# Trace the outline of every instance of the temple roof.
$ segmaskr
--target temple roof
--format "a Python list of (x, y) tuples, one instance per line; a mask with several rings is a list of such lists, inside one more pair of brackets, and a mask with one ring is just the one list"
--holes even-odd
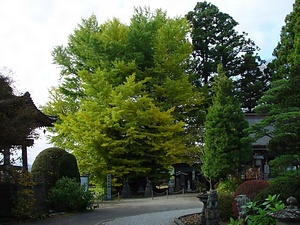
[(57, 117), (47, 115), (41, 112), (35, 105), (31, 98), (29, 93), (27, 91), (24, 95), (20, 96), (14, 96), (0, 100), (0, 145), (5, 143), (16, 144), (10, 142), (19, 142), (27, 138), (34, 129), (42, 127), (53, 126), (53, 124), (57, 119)]

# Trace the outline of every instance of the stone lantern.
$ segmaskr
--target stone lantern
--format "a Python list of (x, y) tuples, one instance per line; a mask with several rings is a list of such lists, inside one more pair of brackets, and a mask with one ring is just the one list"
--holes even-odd
[(300, 211), (297, 207), (297, 200), (296, 198), (291, 196), (286, 201), (288, 205), (285, 209), (275, 212), (270, 213), (269, 215), (276, 219), (277, 219), (276, 225), (299, 225), (300, 223)]
[(206, 224), (205, 211), (207, 207), (208, 194), (205, 189), (204, 189), (202, 193), (201, 193), (196, 197), (203, 203), (203, 207), (200, 215), (200, 223), (201, 225), (205, 225)]

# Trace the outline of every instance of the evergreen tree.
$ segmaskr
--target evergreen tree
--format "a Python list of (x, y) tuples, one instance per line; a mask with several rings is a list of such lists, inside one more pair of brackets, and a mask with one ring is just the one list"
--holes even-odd
[(241, 57), (242, 60), (239, 69), (240, 78), (234, 83), (237, 88), (237, 94), (242, 104), (242, 108), (244, 112), (251, 113), (253, 112), (253, 110), (258, 103), (258, 100), (262, 97), (264, 92), (268, 89), (270, 80), (268, 74), (264, 72), (265, 62), (261, 60), (259, 56), (250, 54), (246, 54)]
[(187, 15), (187, 19), (191, 26), (191, 36), (193, 48), (192, 58), (190, 66), (191, 71), (190, 80), (196, 87), (201, 87), (202, 95), (206, 95), (205, 102), (207, 108), (211, 105), (211, 90), (210, 90), (214, 75), (217, 73), (217, 65), (221, 63), (226, 73), (226, 75), (234, 80), (234, 85), (243, 107), (244, 111), (251, 112), (257, 104), (257, 100), (261, 97), (263, 92), (268, 88), (269, 81), (266, 73), (264, 73), (263, 66), (264, 63), (256, 53), (259, 49), (252, 40), (248, 38), (246, 33), (239, 34), (235, 29), (238, 24), (230, 15), (222, 12), (213, 4), (204, 1), (196, 4), (194, 11), (190, 11)]
[[(270, 89), (264, 95), (260, 101), (256, 111), (267, 116), (262, 121), (262, 122), (255, 127), (258, 136), (268, 135), (272, 138), (268, 145), (268, 149), (273, 153), (277, 155), (299, 153), (300, 147), (300, 63), (300, 26), (298, 21), (300, 14), (300, 1), (296, 0), (293, 6), (293, 10), (285, 19), (286, 24), (283, 26), (279, 42), (273, 53), (275, 57), (272, 63), (274, 72)], [(272, 129), (265, 129), (269, 126), (274, 128)]]
[(0, 72), (0, 100), (5, 100), (6, 98), (10, 98), (14, 96), (12, 84), (12, 81), (10, 77), (6, 74), (4, 69), (1, 69)]
[(211, 183), (227, 176), (228, 174), (236, 172), (244, 162), (250, 160), (252, 155), (251, 146), (249, 142), (248, 134), (245, 130), (248, 126), (248, 124), (244, 117), (244, 114), (241, 109), (240, 104), (234, 96), (233, 85), (231, 80), (226, 75), (220, 64), (218, 70), (218, 74), (215, 78), (212, 88), (213, 90), (213, 102), (212, 106), (208, 108), (205, 124), (204, 143), (204, 154), (202, 158), (202, 162), (203, 164), (201, 168), (204, 175)]
[(252, 40), (246, 38), (246, 33), (240, 34), (234, 29), (238, 24), (230, 15), (220, 12), (218, 8), (214, 5), (205, 1), (203, 2), (198, 2), (193, 11), (191, 11), (187, 14), (187, 18), (191, 25), (192, 30), (191, 33), (192, 42), (194, 50), (192, 55), (194, 59), (193, 69), (195, 74), (193, 81), (195, 85), (199, 87), (210, 83), (213, 76), (217, 71), (217, 65), (221, 63), (228, 77), (239, 75), (237, 69), (241, 63), (241, 55), (248, 53), (253, 53), (257, 48)]

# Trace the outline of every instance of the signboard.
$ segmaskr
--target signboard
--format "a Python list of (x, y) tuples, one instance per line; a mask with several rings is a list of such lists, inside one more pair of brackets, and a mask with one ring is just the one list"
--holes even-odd
[(111, 196), (111, 174), (107, 174), (107, 200), (111, 200), (112, 199)]
[(84, 186), (85, 191), (89, 190), (88, 189), (89, 181), (88, 176), (81, 176), (80, 179), (81, 186)]

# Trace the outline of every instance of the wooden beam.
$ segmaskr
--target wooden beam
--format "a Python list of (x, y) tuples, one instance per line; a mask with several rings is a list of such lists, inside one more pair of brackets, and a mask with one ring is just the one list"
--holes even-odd
[(27, 148), (26, 144), (24, 145), (22, 145), (22, 159), (23, 169), (26, 171), (28, 171), (28, 163), (27, 152)]

